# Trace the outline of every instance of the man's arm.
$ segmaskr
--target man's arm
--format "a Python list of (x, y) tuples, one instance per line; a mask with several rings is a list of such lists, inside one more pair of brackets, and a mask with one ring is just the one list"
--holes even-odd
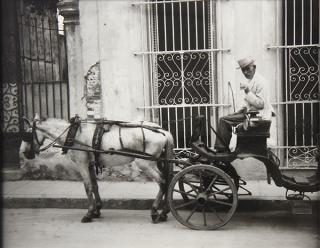
[(257, 109), (262, 109), (264, 108), (265, 98), (263, 92), (264, 92), (262, 87), (260, 86), (257, 90), (256, 94), (249, 90), (249, 88), (245, 88), (244, 90), (246, 94), (245, 98), (244, 98), (249, 104)]

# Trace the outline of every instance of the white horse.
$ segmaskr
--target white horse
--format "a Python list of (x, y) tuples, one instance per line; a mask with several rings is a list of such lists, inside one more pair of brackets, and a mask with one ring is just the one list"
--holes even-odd
[[(174, 146), (172, 134), (162, 129), (156, 124), (148, 122), (143, 122), (143, 127), (122, 127), (119, 131), (119, 125), (115, 124), (109, 126), (109, 131), (103, 134), (101, 142), (100, 150), (112, 150), (119, 151), (124, 147), (129, 150), (138, 151), (150, 155), (154, 158), (159, 158), (172, 159)], [(108, 154), (100, 154), (98, 159), (100, 163), (107, 167), (127, 164), (134, 161), (139, 168), (148, 176), (158, 183), (159, 187), (159, 191), (152, 206), (151, 212), (151, 216), (154, 223), (166, 220), (169, 209), (166, 200), (166, 193), (170, 179), (172, 168), (172, 164), (165, 161), (152, 162), (142, 159), (131, 157)], [(21, 148), (24, 155), (27, 159), (33, 159), (35, 154), (40, 152), (45, 139), (49, 139), (58, 144), (63, 145), (67, 136), (67, 131), (71, 124), (64, 120), (50, 118), (42, 121), (37, 114), (32, 122), (24, 118), (29, 127), (22, 137), (23, 141)], [(86, 151), (69, 149), (68, 152), (72, 161), (79, 165), (79, 170), (83, 179), (88, 201), (88, 213), (82, 218), (81, 223), (89, 222), (94, 218), (99, 218), (102, 205), (101, 199), (98, 191), (98, 187), (94, 167), (94, 153)], [(76, 132), (72, 148), (79, 149), (91, 149), (96, 123), (81, 121), (79, 127)], [(166, 202), (160, 215), (158, 211), (162, 197)]]

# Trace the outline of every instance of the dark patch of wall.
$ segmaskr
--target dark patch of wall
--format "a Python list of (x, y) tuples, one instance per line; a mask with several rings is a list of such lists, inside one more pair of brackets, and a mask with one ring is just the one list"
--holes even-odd
[(20, 83), (21, 78), (19, 60), (19, 53), (18, 37), (16, 17), (16, 1), (1, 1), (1, 121), (2, 143), (2, 165), (17, 166), (19, 163), (18, 148), (21, 142), (19, 137), (20, 125), (19, 114), (20, 110), (19, 103), (19, 92), (18, 88)]

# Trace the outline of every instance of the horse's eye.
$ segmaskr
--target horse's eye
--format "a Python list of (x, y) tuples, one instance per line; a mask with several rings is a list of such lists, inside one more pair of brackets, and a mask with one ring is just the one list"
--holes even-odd
[(22, 135), (22, 140), (26, 142), (32, 142), (33, 140), (33, 134), (30, 132), (23, 132)]

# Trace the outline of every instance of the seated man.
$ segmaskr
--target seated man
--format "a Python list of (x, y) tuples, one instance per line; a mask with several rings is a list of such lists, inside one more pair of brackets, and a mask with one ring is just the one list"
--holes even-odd
[(248, 111), (258, 111), (259, 113), (257, 116), (263, 119), (270, 120), (274, 112), (272, 107), (269, 101), (269, 83), (261, 75), (256, 72), (256, 66), (254, 60), (251, 58), (245, 58), (238, 61), (239, 67), (236, 69), (241, 69), (243, 74), (248, 81), (244, 83), (240, 83), (240, 89), (244, 90), (245, 94), (244, 102), (245, 102), (244, 106), (237, 112), (231, 114), (220, 118), (218, 126), (217, 131), (219, 135), (223, 140), (219, 139), (219, 137), (216, 137), (215, 150), (218, 152), (223, 152), (228, 151), (228, 147), (232, 136), (232, 126), (236, 126), (244, 121), (246, 117), (244, 113)]

